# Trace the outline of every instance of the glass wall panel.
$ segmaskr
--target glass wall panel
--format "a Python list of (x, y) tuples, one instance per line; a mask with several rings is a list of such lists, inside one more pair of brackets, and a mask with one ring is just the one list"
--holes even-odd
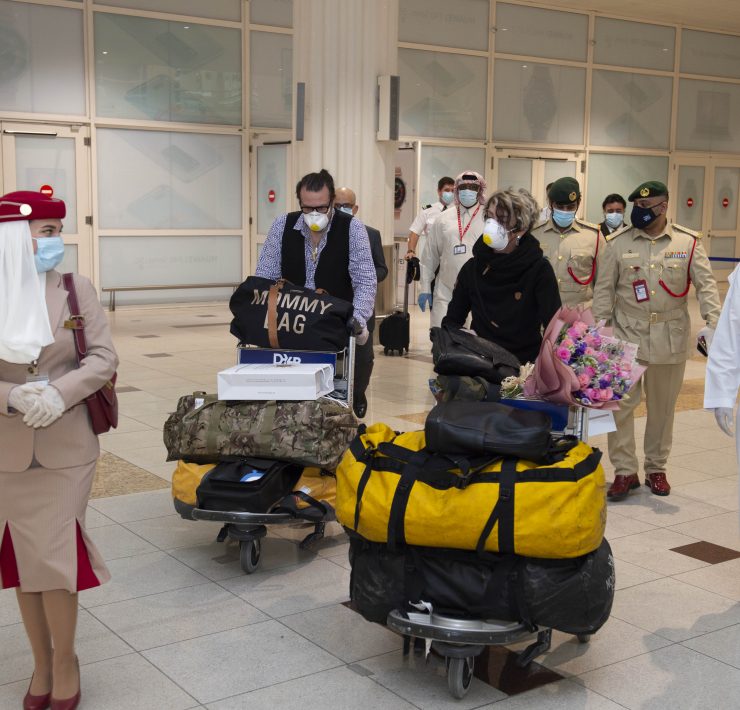
[[(613, 193), (621, 194), (625, 199), (640, 184), (648, 180), (657, 180), (667, 183), (669, 157), (632, 155), (619, 155), (591, 153), (589, 159), (586, 210), (586, 219), (595, 223), (603, 222), (602, 201), (607, 195)], [(625, 220), (629, 223), (629, 216), (632, 204), (628, 203)]]
[(400, 134), (424, 136), (485, 139), (486, 131), (487, 93), (487, 58), (407, 49), (399, 49), (400, 99)]
[(110, 129), (97, 129), (99, 214), (101, 229), (241, 229), (241, 136)]
[(97, 116), (122, 118), (240, 125), (242, 96), (241, 65), (241, 43), (240, 30), (95, 12), (95, 63)]
[(712, 76), (736, 78), (740, 77), (740, 37), (692, 30), (682, 30), (680, 72)]
[[(735, 251), (736, 237), (713, 237), (709, 240), (708, 249), (710, 256), (722, 258), (735, 258)], [(712, 267), (716, 270), (725, 270), (734, 268), (732, 263), (724, 262), (713, 262)]]
[(446, 0), (399, 0), (399, 40), (409, 42), (484, 51), (488, 51), (489, 23), (489, 0), (455, 0), (454, 4)]
[(252, 31), (250, 35), (250, 122), (252, 126), (290, 128), (292, 124), (292, 35)]
[(531, 158), (501, 158), (498, 162), (497, 184), (496, 189), (523, 188), (532, 191), (532, 177), (533, 167)]
[(590, 122), (590, 144), (607, 146), (659, 148), (668, 149), (670, 132), (673, 78), (616, 72), (605, 70), (593, 70)]
[(594, 63), (669, 71), (673, 71), (675, 47), (675, 28), (600, 17), (595, 17), (595, 43), (593, 57)]
[[(165, 236), (137, 237), (122, 236), (100, 236), (100, 278), (102, 287), (217, 283), (237, 283), (241, 280), (242, 240), (240, 236), (206, 236), (171, 237)], [(117, 304), (183, 301), (198, 301), (230, 298), (232, 288), (220, 289), (171, 290), (158, 292), (116, 293)], [(102, 294), (104, 301), (107, 294)]]
[(14, 2), (0, 0), (0, 110), (29, 113), (85, 115), (83, 14), (80, 10)]
[(439, 200), (437, 192), (437, 183), (440, 178), (447, 176), (454, 178), (465, 171), (471, 170), (483, 175), (485, 174), (485, 148), (432, 146), (422, 145), (421, 152), (421, 181), (419, 196), (419, 205), (433, 204)]
[(680, 165), (678, 171), (678, 186), (676, 198), (676, 223), (695, 230), (702, 230), (703, 205), (705, 174), (705, 168), (701, 166)]
[(587, 61), (588, 24), (589, 20), (587, 15), (508, 4), (498, 2), (496, 9), (496, 21), (495, 52), (502, 53), (579, 61)]
[(78, 246), (75, 244), (65, 244), (63, 261), (55, 268), (59, 273), (66, 273), (71, 272), (78, 273)]
[(735, 230), (737, 226), (738, 198), (738, 188), (740, 184), (740, 168), (717, 167), (714, 174), (714, 193), (712, 211), (712, 230)]
[(676, 147), (680, 149), (699, 150), (709, 152), (740, 152), (740, 86), (737, 85), (686, 79), (680, 79)]
[(576, 162), (573, 160), (544, 159), (544, 188), (556, 180), (563, 177), (569, 177), (576, 178)]
[(585, 89), (586, 70), (581, 68), (556, 66), (521, 61), (495, 60), (493, 133), (497, 140), (575, 144), (583, 144)]
[(254, 24), (258, 24), (281, 27), (293, 27), (293, 0), (250, 0), (249, 4), (250, 10), (250, 22)]
[[(285, 212), (285, 194), (279, 194), (287, 189), (287, 161), (288, 145), (263, 145), (257, 147), (257, 233), (266, 235), (271, 225), (277, 217)], [(271, 202), (269, 197), (270, 191), (274, 192), (274, 198)]]
[[(209, 0), (205, 2), (201, 0), (95, 0), (96, 4), (158, 12), (162, 12), (221, 20), (241, 21), (241, 0)], [(276, 4), (278, 0), (271, 0)]]
[(73, 234), (77, 232), (77, 188), (75, 138), (16, 135), (15, 140), (16, 164), (16, 190), (39, 190), (42, 185), (49, 185), (53, 188), (55, 196), (66, 201), (66, 231)]

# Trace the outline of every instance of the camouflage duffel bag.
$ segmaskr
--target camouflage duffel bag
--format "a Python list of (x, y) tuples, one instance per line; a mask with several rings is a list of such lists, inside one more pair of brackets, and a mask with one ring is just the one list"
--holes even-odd
[(168, 453), (168, 462), (180, 459), (198, 463), (212, 463), (249, 457), (266, 458), (310, 466), (318, 466), (333, 470), (357, 433), (358, 422), (351, 409), (339, 403), (326, 400), (296, 401), (219, 401), (216, 394), (193, 394), (179, 398), (176, 412), (170, 415), (164, 425), (163, 437)]

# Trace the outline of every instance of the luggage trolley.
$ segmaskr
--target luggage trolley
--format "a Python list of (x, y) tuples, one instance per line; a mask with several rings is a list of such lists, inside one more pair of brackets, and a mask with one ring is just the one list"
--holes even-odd
[[(439, 614), (433, 611), (403, 611), (396, 609), (389, 613), (386, 623), (388, 628), (404, 637), (404, 656), (410, 652), (412, 638), (416, 650), (418, 641), (431, 644), (431, 648), (446, 660), (448, 688), (453, 697), (460, 699), (466, 695), (472, 682), (475, 660), (488, 645), (505, 645), (532, 638), (533, 642), (519, 654), (517, 665), (523, 668), (529, 665), (534, 659), (548, 651), (551, 645), (552, 629), (531, 629), (523, 623), (491, 619), (471, 619)], [(535, 408), (549, 414), (553, 421), (553, 434), (562, 436), (571, 435), (585, 441), (587, 437), (588, 423), (588, 413), (583, 407), (558, 405), (546, 402), (526, 400), (505, 400), (506, 405), (516, 403), (524, 408)], [(590, 639), (590, 634), (577, 634), (578, 642), (587, 643)]]
[[(196, 507), (189, 512), (192, 519), (224, 523), (216, 539), (221, 543), (228, 538), (238, 541), (240, 549), (240, 566), (247, 575), (257, 570), (261, 557), (261, 539), (267, 535), (267, 525), (281, 525), (290, 524), (303, 519), (290, 512), (271, 512), (280, 501), (276, 501), (271, 509), (259, 513), (249, 512), (207, 510)], [(278, 350), (242, 345), (237, 346), (237, 364), (258, 363), (276, 364), (294, 362), (313, 364), (330, 364), (334, 369), (334, 390), (327, 396), (351, 409), (353, 402), (353, 391), (356, 339), (354, 335), (350, 335), (347, 347), (338, 352), (318, 351)], [(321, 520), (314, 522), (314, 530), (299, 543), (300, 549), (310, 549), (323, 539), (326, 523), (334, 519), (334, 511), (329, 511)]]

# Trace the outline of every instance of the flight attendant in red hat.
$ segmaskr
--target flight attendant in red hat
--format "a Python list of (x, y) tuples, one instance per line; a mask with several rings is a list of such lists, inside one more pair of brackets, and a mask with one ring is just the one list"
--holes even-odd
[[(71, 314), (61, 274), (54, 269), (63, 260), (62, 221), (66, 213), (65, 202), (45, 192), (17, 191), (0, 197), (0, 452), (0, 588), (14, 588), (34, 658), (33, 676), (23, 703), (24, 710), (73, 710), (80, 702), (79, 668), (74, 648), (79, 592), (109, 580), (109, 572), (85, 530), (85, 514), (99, 453), (98, 439), (93, 430), (84, 400), (111, 380), (118, 363), (106, 317), (92, 283), (82, 276), (73, 276), (80, 313)], [(80, 323), (70, 315), (83, 316), (88, 352), (78, 366), (72, 327)]]

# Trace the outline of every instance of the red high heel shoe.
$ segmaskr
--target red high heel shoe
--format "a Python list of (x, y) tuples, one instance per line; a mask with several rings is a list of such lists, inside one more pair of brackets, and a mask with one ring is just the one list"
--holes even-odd
[[(23, 710), (46, 710), (50, 708), (51, 698), (51, 692), (43, 695), (32, 695), (30, 692), (30, 683), (29, 685), (29, 689), (23, 700)], [(33, 681), (33, 676), (31, 682)]]
[(50, 710), (75, 710), (79, 705), (81, 698), (81, 682), (78, 659), (76, 657), (76, 661), (78, 672), (78, 679), (80, 683), (80, 688), (75, 695), (70, 698), (64, 699), (56, 699), (51, 696)]

